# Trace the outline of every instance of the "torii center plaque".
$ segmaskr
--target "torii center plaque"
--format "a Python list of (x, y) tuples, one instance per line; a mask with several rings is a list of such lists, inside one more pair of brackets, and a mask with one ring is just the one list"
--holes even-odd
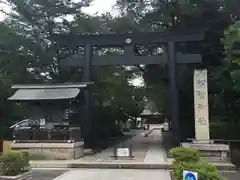
[(205, 69), (201, 70), (195, 70), (194, 73), (194, 101), (195, 121), (195, 137), (197, 142), (209, 142), (210, 135), (209, 134), (209, 117), (208, 98), (208, 89), (207, 70)]

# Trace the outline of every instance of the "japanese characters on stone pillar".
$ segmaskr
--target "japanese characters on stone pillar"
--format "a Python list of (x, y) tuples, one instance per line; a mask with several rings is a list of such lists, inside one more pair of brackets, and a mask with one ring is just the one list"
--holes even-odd
[(205, 69), (201, 70), (195, 70), (194, 73), (194, 101), (195, 121), (195, 137), (198, 143), (199, 142), (209, 142), (209, 118), (208, 99), (208, 89), (207, 74), (207, 70)]

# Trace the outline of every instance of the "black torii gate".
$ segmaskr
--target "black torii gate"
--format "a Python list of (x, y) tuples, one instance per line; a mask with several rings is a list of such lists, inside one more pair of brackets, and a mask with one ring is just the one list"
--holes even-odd
[[(117, 65), (130, 65), (153, 64), (168, 64), (169, 72), (170, 100), (170, 116), (172, 123), (173, 144), (177, 147), (180, 143), (179, 116), (178, 94), (176, 76), (176, 63), (201, 63), (201, 55), (197, 54), (184, 54), (176, 52), (176, 43), (185, 42), (200, 41), (204, 39), (204, 31), (197, 31), (193, 32), (169, 32), (165, 33), (161, 32), (149, 32), (133, 33), (123, 34), (79, 35), (75, 36), (74, 39), (69, 39), (69, 36), (61, 36), (62, 40), (66, 43), (70, 41), (76, 44), (80, 47), (84, 47), (84, 55), (75, 55), (68, 58), (59, 61), (61, 67), (77, 67), (84, 66), (84, 73), (83, 82), (91, 82), (91, 66), (94, 65), (98, 66)], [(161, 44), (159, 43), (166, 45), (167, 52), (160, 56), (136, 56), (134, 53), (134, 46), (138, 45), (142, 45)], [(93, 47), (114, 47), (117, 46), (124, 46), (124, 54), (118, 56), (114, 55), (98, 56), (93, 56)], [(86, 102), (86, 106), (85, 123), (90, 123), (90, 94), (88, 90), (85, 95)], [(90, 132), (85, 132), (86, 135)]]

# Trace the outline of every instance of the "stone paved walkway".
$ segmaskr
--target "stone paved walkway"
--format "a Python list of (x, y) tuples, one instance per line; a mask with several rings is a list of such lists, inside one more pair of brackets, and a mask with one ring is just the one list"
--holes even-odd
[(35, 168), (38, 167), (43, 168), (52, 167), (57, 168), (61, 168), (68, 167), (68, 164), (90, 164), (88, 163), (99, 164), (107, 163), (114, 164), (169, 164), (167, 157), (162, 144), (162, 140), (161, 125), (150, 126), (150, 133), (146, 138), (145, 135), (148, 131), (137, 130), (130, 133), (136, 134), (132, 138), (122, 143), (123, 147), (128, 147), (132, 146), (132, 148), (134, 159), (120, 159), (116, 160), (112, 158), (114, 149), (115, 148), (108, 148), (94, 155), (86, 156), (76, 160), (54, 161), (31, 161), (31, 166)]
[[(120, 176), (116, 179), (114, 175), (114, 179), (119, 180), (128, 179), (130, 180), (136, 178), (140, 178), (137, 176), (144, 176), (143, 180), (145, 178), (144, 174), (151, 174), (151, 179), (152, 177), (152, 173), (156, 176), (169, 177), (167, 171), (155, 170), (134, 170), (114, 169), (103, 170), (101, 169), (96, 169), (86, 170), (87, 169), (76, 170), (78, 169), (66, 171), (68, 170), (55, 170), (46, 169), (44, 170), (33, 170), (33, 180), (67, 180), (71, 178), (71, 180), (87, 180), (95, 177), (92, 176), (100, 176), (96, 179), (102, 178), (103, 180), (107, 180), (111, 178), (112, 174), (116, 173), (117, 177), (118, 175)], [(222, 172), (223, 176), (227, 178), (227, 180), (239, 180), (240, 172)], [(163, 179), (164, 178), (159, 178), (159, 180)], [(82, 173), (84, 175), (81, 177)], [(109, 173), (109, 175), (106, 174)], [(75, 176), (77, 177), (72, 177)]]
[(165, 150), (164, 149), (162, 143), (162, 134), (161, 129), (155, 129), (149, 136), (149, 141), (152, 141), (152, 144), (150, 145), (147, 153), (144, 160), (144, 163), (151, 164), (158, 163), (162, 164), (162, 163), (166, 162), (167, 159)]
[[(117, 180), (145, 180), (151, 178), (151, 180), (171, 180), (169, 171), (160, 170), (146, 169), (83, 169), (76, 169), (67, 171), (51, 170), (33, 170), (33, 180), (90, 180), (96, 180), (94, 179), (103, 180), (108, 180), (112, 179)], [(162, 135), (161, 131), (158, 126), (153, 126), (154, 130), (150, 133), (148, 137), (143, 137), (146, 132), (140, 131), (132, 132), (138, 134), (131, 139), (127, 140), (124, 144), (125, 148), (131, 144), (133, 148), (133, 155), (136, 157), (132, 160), (114, 160), (109, 156), (113, 156), (113, 148), (109, 148), (95, 155), (82, 158), (78, 160), (69, 161), (68, 163), (76, 162), (101, 163), (137, 163), (148, 164), (167, 163), (166, 153), (162, 144)], [(239, 180), (240, 172), (226, 172), (222, 174), (229, 180)]]
[[(131, 146), (132, 148), (134, 159), (126, 159), (122, 160), (125, 162), (129, 162), (156, 163), (161, 163), (165, 162), (166, 158), (166, 154), (163, 147), (161, 143), (162, 141), (162, 133), (159, 125), (155, 125), (150, 127), (150, 129), (151, 133), (147, 137), (143, 136), (147, 133), (142, 130), (134, 133), (137, 134), (137, 135), (119, 145), (121, 147), (129, 147)], [(112, 147), (101, 152), (91, 156), (86, 156), (77, 160), (74, 161), (77, 162), (110, 162), (115, 161), (117, 160), (113, 160), (111, 156), (113, 156), (114, 148)]]
[[(142, 130), (133, 130), (134, 136), (126, 141), (118, 145), (120, 147), (128, 147), (132, 146), (133, 150), (133, 155), (135, 156), (134, 161), (143, 161), (148, 150), (148, 145), (143, 142), (145, 141), (143, 137), (144, 135), (144, 131)], [(94, 155), (88, 156), (83, 157), (75, 161), (84, 162), (82, 161), (89, 162), (109, 162), (113, 161), (112, 157), (114, 154), (114, 148), (112, 147), (110, 147)], [(143, 143), (138, 143), (141, 142)], [(130, 159), (129, 161), (131, 161)]]
[(118, 180), (146, 180), (150, 178), (152, 179), (150, 180), (171, 180), (170, 173), (166, 171), (154, 170), (138, 170), (110, 169), (82, 169), (80, 170), (72, 170), (54, 179), (55, 180), (113, 180), (111, 179)]

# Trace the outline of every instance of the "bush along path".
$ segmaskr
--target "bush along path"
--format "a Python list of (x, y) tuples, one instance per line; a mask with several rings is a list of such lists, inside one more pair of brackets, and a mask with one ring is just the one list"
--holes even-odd
[(23, 180), (28, 180), (32, 179), (32, 173), (31, 169), (29, 165), (29, 154), (26, 152), (10, 152), (6, 153), (3, 153), (0, 157), (0, 180), (9, 180), (7, 179), (16, 180), (20, 179)]
[(198, 151), (194, 149), (188, 148), (173, 148), (171, 151), (172, 154), (174, 159), (172, 166), (173, 171), (172, 175), (172, 179), (175, 180), (182, 180), (183, 178), (183, 170), (197, 172), (198, 174), (198, 180), (224, 180), (226, 179), (222, 176), (220, 171), (213, 165), (209, 164), (205, 162), (200, 159), (200, 155)]

